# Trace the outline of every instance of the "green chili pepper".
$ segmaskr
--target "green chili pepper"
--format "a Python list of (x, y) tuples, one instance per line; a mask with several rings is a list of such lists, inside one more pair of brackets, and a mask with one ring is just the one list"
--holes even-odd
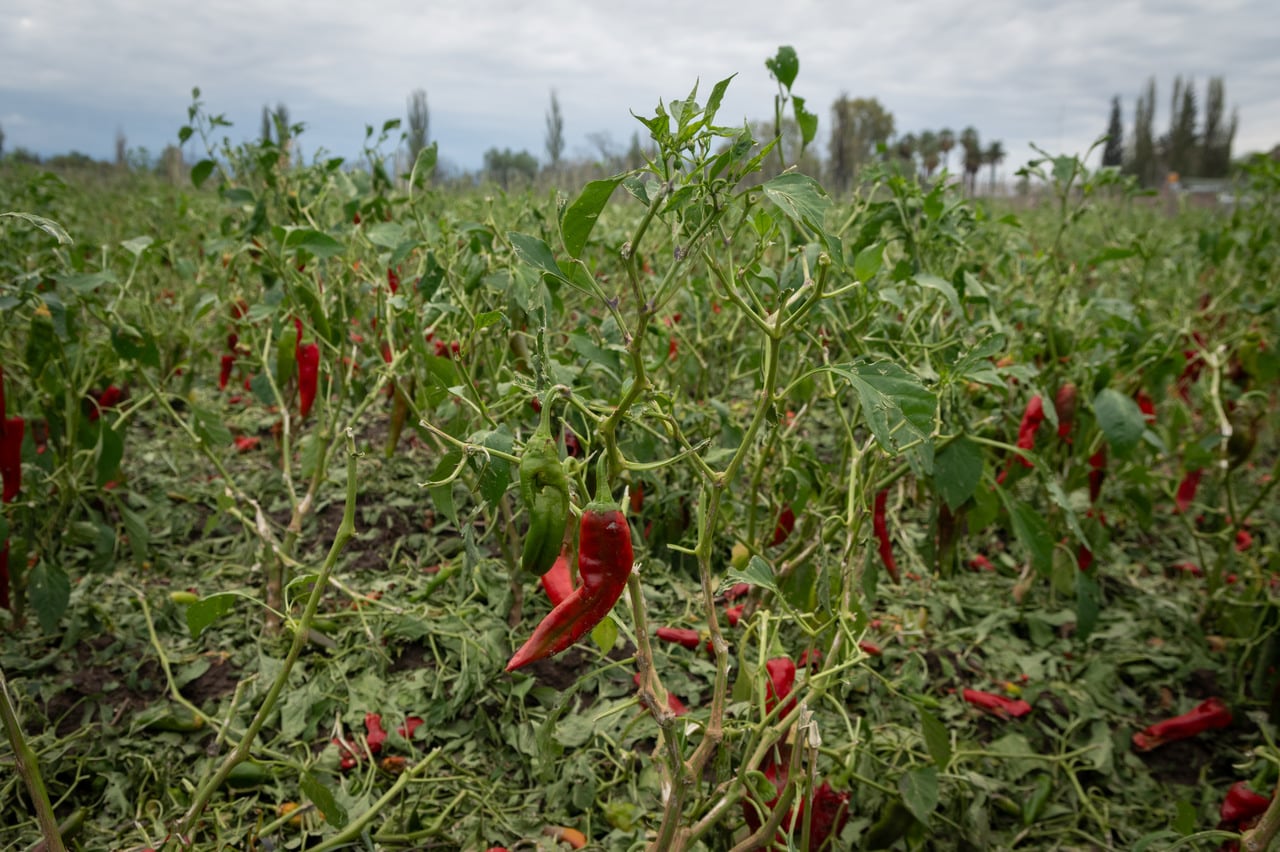
[(560, 552), (568, 520), (570, 499), (567, 479), (561, 465), (556, 442), (550, 431), (550, 399), (542, 408), (540, 425), (527, 443), (519, 467), (520, 486), (522, 499), (530, 514), (530, 527), (523, 546), (522, 559), (522, 570), (538, 575), (545, 573), (554, 563)]

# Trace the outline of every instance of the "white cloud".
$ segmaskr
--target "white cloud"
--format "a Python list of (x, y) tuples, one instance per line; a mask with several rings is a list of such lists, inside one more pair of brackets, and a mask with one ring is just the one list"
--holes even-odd
[(963, 6), (931, 0), (882, 4), (805, 0), (782, 6), (757, 0), (691, 4), (659, 0), (640, 6), (610, 2), (484, 0), (456, 3), (385, 0), (356, 7), (333, 0), (215, 0), (163, 3), (156, 0), (73, 0), (35, 5), (0, 0), (0, 96), (47, 132), (23, 142), (24, 127), (6, 120), (11, 145), (37, 144), (47, 153), (75, 148), (108, 157), (117, 125), (136, 143), (161, 148), (184, 119), (191, 86), (200, 85), (209, 111), (228, 114), (242, 137), (255, 135), (262, 104), (287, 103), (294, 119), (308, 124), (304, 145), (355, 157), (366, 125), (404, 114), (406, 96), (417, 86), (427, 89), (434, 134), (450, 160), (473, 167), (489, 145), (542, 151), (543, 119), (552, 87), (559, 92), (571, 151), (585, 147), (587, 133), (603, 130), (622, 145), (639, 126), (628, 114), (650, 112), (659, 98), (683, 97), (698, 78), (705, 93), (716, 80), (737, 73), (720, 116), (725, 123), (770, 115), (775, 86), (762, 65), (780, 43), (796, 46), (802, 64), (795, 88), (826, 123), (831, 102), (842, 93), (878, 97), (895, 115), (901, 131), (974, 125), (985, 139), (1002, 139), (1014, 166), (1032, 139), (1054, 150), (1081, 151), (1105, 129), (1111, 95), (1120, 94), (1128, 118), (1137, 92), (1154, 75), (1160, 87), (1157, 127), (1174, 74), (1225, 77), (1228, 97), (1241, 111), (1237, 150), (1268, 148), (1280, 140), (1280, 104), (1274, 91), (1280, 68), (1274, 33), (1280, 32), (1280, 5), (1271, 0), (1177, 2), (1145, 0), (1081, 0), (1044, 4), (999, 0)]

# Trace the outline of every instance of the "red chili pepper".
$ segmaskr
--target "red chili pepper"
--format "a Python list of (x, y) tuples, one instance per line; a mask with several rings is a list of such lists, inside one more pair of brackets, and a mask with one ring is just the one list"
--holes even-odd
[(312, 343), (298, 345), (296, 356), (300, 405), (300, 416), (305, 418), (311, 409), (315, 398), (318, 384), (319, 350), (318, 344)]
[(382, 727), (380, 714), (370, 712), (366, 714), (365, 720), (365, 724), (367, 732), (366, 739), (371, 753), (376, 754), (380, 752), (387, 736), (386, 732)]
[(388, 284), (392, 295), (396, 294), (400, 285), (400, 279), (394, 268), (388, 268), (387, 275)]
[(505, 667), (508, 672), (565, 650), (588, 632), (606, 616), (622, 594), (634, 560), (630, 528), (621, 510), (609, 503), (597, 500), (585, 507), (580, 523), (578, 558), (578, 572), (581, 584), (546, 616)]
[(1054, 404), (1058, 419), (1058, 436), (1069, 441), (1069, 435), (1073, 425), (1077, 404), (1077, 386), (1073, 383), (1069, 382), (1060, 386), (1055, 396)]
[(16, 499), (20, 489), (22, 476), (21, 465), (21, 448), (26, 424), (22, 417), (0, 418), (3, 427), (0, 431), (0, 478), (3, 484), (1, 502), (9, 503)]
[(553, 607), (557, 607), (575, 591), (570, 573), (569, 561), (572, 556), (567, 548), (562, 551), (549, 570), (541, 576), (541, 583), (545, 592)]
[[(810, 839), (808, 849), (812, 852), (828, 847), (828, 840), (842, 831), (850, 816), (848, 804), (850, 799), (850, 792), (836, 793), (826, 780), (813, 793), (813, 810), (810, 819)], [(759, 830), (768, 814), (776, 805), (781, 792), (787, 781), (788, 772), (785, 764), (780, 771), (776, 763), (770, 762), (763, 770), (763, 774), (773, 783), (777, 794), (762, 806), (748, 799), (743, 800), (744, 820), (752, 833)], [(782, 818), (774, 843), (777, 847), (788, 848), (786, 834), (799, 836), (805, 821), (806, 799), (802, 798), (798, 804)]]
[(1091, 567), (1094, 561), (1094, 556), (1091, 550), (1086, 545), (1082, 544), (1078, 547), (1077, 556), (1078, 570), (1085, 572)]
[(3, 436), (5, 427), (6, 407), (3, 366), (0, 366), (0, 437)]
[(1135, 395), (1135, 399), (1144, 418), (1148, 424), (1155, 424), (1156, 416), (1155, 404), (1151, 397), (1143, 390), (1139, 389)]
[(882, 656), (883, 652), (879, 646), (873, 643), (866, 641), (859, 641), (858, 646), (862, 651), (870, 656), (878, 657)]
[(89, 393), (92, 402), (88, 410), (88, 418), (91, 422), (98, 420), (102, 411), (115, 405), (123, 398), (124, 392), (117, 386), (111, 385), (102, 391)]
[(994, 566), (983, 554), (977, 554), (969, 560), (969, 566), (972, 570), (991, 571), (996, 571)]
[(642, 512), (645, 493), (643, 481), (637, 481), (630, 493), (630, 508), (631, 514), (639, 514)]
[(664, 627), (659, 627), (656, 633), (658, 639), (667, 642), (680, 645), (689, 649), (697, 649), (702, 643), (702, 639), (698, 631), (693, 629)]
[(1256, 818), (1262, 815), (1270, 805), (1271, 799), (1252, 790), (1247, 782), (1239, 781), (1231, 785), (1220, 807), (1220, 827), (1227, 828)]
[[(1036, 434), (1045, 417), (1042, 398), (1037, 394), (1028, 402), (1020, 423), (1017, 447), (1024, 450), (1034, 450), (1035, 438)], [(1013, 458), (1023, 466), (1029, 468), (1033, 467), (1032, 461), (1017, 453)]]
[(963, 699), (968, 703), (986, 712), (1003, 719), (1019, 718), (1030, 713), (1033, 708), (1024, 700), (1016, 700), (988, 692), (966, 688), (962, 692)]
[(220, 365), (219, 382), (218, 386), (220, 390), (225, 390), (229, 382), (230, 378), (235, 362), (235, 355), (226, 354), (221, 357)]
[(1202, 473), (1200, 467), (1186, 473), (1178, 486), (1175, 501), (1175, 514), (1185, 513), (1190, 507), (1195, 498)]
[(669, 340), (668, 356), (669, 360), (674, 360), (678, 355), (678, 342), (676, 337), (672, 336)]
[(731, 627), (736, 627), (743, 616), (746, 604), (742, 604), (729, 608), (725, 610), (725, 616)]
[(785, 542), (794, 529), (796, 518), (791, 506), (785, 506), (782, 510), (778, 518), (773, 537), (769, 546), (777, 546)]
[(256, 436), (236, 436), (234, 439), (235, 446), (238, 452), (245, 453), (253, 450), (259, 447), (261, 439)]
[(888, 489), (884, 489), (877, 493), (874, 498), (873, 521), (873, 528), (881, 558), (887, 572), (895, 583), (900, 582), (899, 574), (894, 557), (890, 535), (887, 527), (886, 516)]
[[(797, 670), (795, 662), (790, 657), (780, 657), (771, 659), (766, 662), (766, 669), (769, 679), (765, 702), (765, 713), (771, 712), (781, 702), (789, 697), (794, 685)], [(783, 706), (780, 715), (784, 716), (794, 708), (795, 701), (794, 697)]]
[(1253, 544), (1253, 536), (1245, 529), (1241, 529), (1237, 531), (1235, 542), (1235, 549), (1239, 552), (1243, 552), (1251, 548)]
[(1231, 711), (1220, 698), (1211, 697), (1188, 712), (1176, 717), (1156, 723), (1133, 735), (1132, 740), (1135, 750), (1142, 752), (1149, 751), (1163, 744), (1195, 736), (1207, 730), (1228, 727), (1232, 721)]
[(404, 725), (397, 728), (397, 733), (402, 737), (406, 739), (411, 739), (415, 730), (425, 722), (421, 717), (414, 716), (407, 717)]
[(1106, 451), (1104, 446), (1088, 458), (1090, 469), (1088, 477), (1090, 503), (1097, 503), (1101, 492), (1101, 488), (1106, 476)]
[(227, 349), (234, 354), (238, 344), (238, 336), (236, 332), (233, 331), (228, 334), (227, 341)]
[(746, 595), (750, 592), (751, 588), (750, 584), (746, 583), (737, 583), (732, 586), (725, 592), (723, 596), (725, 600), (733, 600)]

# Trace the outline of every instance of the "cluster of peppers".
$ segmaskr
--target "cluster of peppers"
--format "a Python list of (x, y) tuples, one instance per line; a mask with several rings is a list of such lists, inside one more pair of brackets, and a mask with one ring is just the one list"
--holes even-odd
[[(0, 366), (0, 479), (2, 483), (0, 502), (7, 504), (15, 500), (21, 488), (21, 450), (25, 429), (25, 421), (21, 416), (7, 417), (3, 370)], [(0, 607), (10, 610), (9, 542), (7, 536), (0, 548)]]
[(551, 432), (550, 403), (542, 405), (540, 425), (526, 445), (519, 468), (521, 496), (530, 514), (530, 527), (522, 552), (522, 568), (539, 575), (555, 606), (512, 657), (505, 668), (509, 672), (567, 649), (603, 620), (621, 596), (634, 561), (630, 528), (622, 511), (608, 497), (604, 469), (598, 473), (598, 496), (582, 510), (578, 535), (577, 565), (580, 584), (574, 588), (569, 570), (570, 555), (564, 541), (569, 512), (569, 484), (561, 466), (557, 444)]

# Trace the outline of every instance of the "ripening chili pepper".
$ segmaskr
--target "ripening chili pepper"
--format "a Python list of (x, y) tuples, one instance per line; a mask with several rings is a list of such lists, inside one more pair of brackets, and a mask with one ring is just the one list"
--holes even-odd
[[(765, 712), (769, 713), (781, 702), (790, 696), (794, 685), (797, 669), (795, 662), (789, 657), (777, 657), (767, 661), (765, 665), (769, 680), (767, 686), (765, 702)], [(793, 698), (783, 706), (780, 715), (784, 716), (795, 707), (795, 699)]]
[(1155, 424), (1156, 416), (1155, 404), (1151, 397), (1143, 390), (1139, 389), (1136, 393), (1134, 398), (1147, 424)]
[(550, 570), (561, 551), (569, 514), (570, 497), (567, 478), (560, 460), (556, 441), (551, 432), (551, 404), (545, 404), (541, 413), (539, 425), (526, 444), (519, 465), (519, 477), (521, 497), (530, 517), (529, 529), (524, 541), (521, 560), (522, 569), (537, 576)]
[(776, 524), (773, 537), (769, 546), (776, 546), (780, 545), (786, 541), (794, 529), (796, 519), (793, 509), (789, 505), (783, 507)]
[[(581, 584), (543, 619), (527, 642), (516, 652), (506, 666), (508, 672), (563, 651), (587, 633), (607, 615), (622, 594), (634, 560), (630, 528), (622, 511), (611, 502), (598, 498), (584, 508), (580, 523), (578, 551), (578, 572)], [(597, 476), (602, 488), (605, 477), (602, 470)]]
[(1156, 723), (1133, 735), (1132, 740), (1135, 750), (1145, 752), (1167, 743), (1195, 736), (1207, 730), (1228, 727), (1232, 721), (1232, 714), (1226, 704), (1219, 697), (1210, 697), (1188, 712), (1179, 716)]
[[(836, 793), (826, 780), (813, 793), (812, 815), (809, 819), (810, 828), (808, 849), (812, 852), (828, 848), (828, 840), (842, 831), (849, 818), (850, 792)], [(763, 768), (763, 773), (773, 784), (776, 791), (774, 798), (762, 805), (748, 798), (743, 799), (743, 816), (749, 830), (753, 833), (759, 830), (775, 807), (788, 779), (788, 768), (784, 764), (780, 770), (776, 763), (771, 762)], [(796, 839), (802, 835), (808, 797), (804, 797), (781, 820), (773, 842), (774, 848), (790, 848), (787, 842), (787, 833)]]
[(1227, 828), (1253, 819), (1262, 815), (1270, 805), (1271, 799), (1252, 790), (1247, 782), (1239, 781), (1231, 785), (1220, 807), (1220, 827)]
[(548, 571), (541, 576), (540, 580), (544, 590), (553, 607), (557, 607), (572, 594), (574, 587), (570, 572), (570, 564), (571, 554), (569, 546), (566, 544)]
[(221, 356), (219, 378), (218, 386), (220, 390), (225, 390), (229, 382), (230, 378), (235, 362), (235, 355), (226, 354)]
[(1200, 467), (1186, 473), (1177, 488), (1175, 500), (1175, 514), (1183, 514), (1188, 510), (1195, 498), (1202, 473)]
[(878, 543), (879, 552), (886, 571), (895, 583), (900, 582), (899, 574), (894, 557), (891, 540), (887, 525), (886, 516), (888, 489), (883, 489), (875, 495), (873, 514), (873, 531)]
[(1020, 699), (1016, 700), (988, 692), (966, 688), (962, 692), (962, 696), (965, 701), (979, 709), (1003, 719), (1019, 718), (1030, 713), (1032, 709), (1030, 704)]
[(319, 348), (317, 343), (301, 344), (297, 350), (297, 359), (299, 394), (299, 405), (300, 417), (305, 418), (311, 409), (317, 393), (319, 361)]
[(21, 416), (2, 418), (3, 427), (0, 431), (0, 478), (3, 484), (1, 501), (8, 504), (17, 498), (21, 485), (21, 449), (25, 428), (25, 421)]
[(543, 835), (552, 839), (557, 843), (568, 844), (572, 849), (576, 850), (584, 848), (587, 842), (584, 834), (576, 829), (560, 826), (548, 826), (542, 830)]
[(366, 738), (370, 753), (375, 754), (380, 752), (387, 736), (382, 726), (380, 714), (370, 712), (365, 715), (365, 724), (367, 733)]
[(1069, 437), (1074, 421), (1077, 404), (1077, 387), (1074, 383), (1068, 382), (1060, 386), (1055, 395), (1054, 404), (1058, 419), (1058, 437), (1070, 441)]
[(1088, 476), (1090, 504), (1097, 503), (1100, 496), (1101, 488), (1106, 476), (1106, 451), (1104, 445), (1088, 459), (1090, 470)]

